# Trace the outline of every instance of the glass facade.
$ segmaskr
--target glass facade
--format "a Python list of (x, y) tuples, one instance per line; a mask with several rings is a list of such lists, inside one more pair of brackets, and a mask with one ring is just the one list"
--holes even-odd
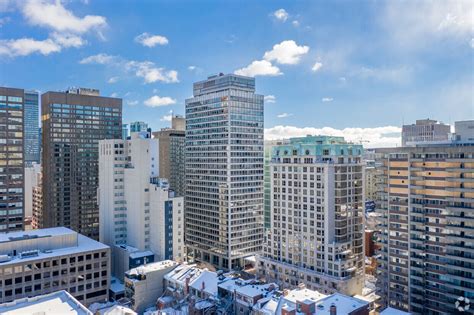
[(97, 200), (98, 176), (98, 141), (104, 139), (120, 139), (122, 135), (122, 100), (118, 99), (97, 96), (52, 92), (42, 94), (43, 155), (43, 227), (65, 226), (94, 239), (99, 239), (99, 212)]
[(255, 79), (234, 75), (218, 75), (194, 84), (194, 97), (186, 101), (186, 239), (188, 250), (192, 251), (196, 260), (206, 262), (225, 269), (233, 269), (242, 267), (243, 258), (261, 252), (264, 232), (263, 211), (263, 129), (264, 125), (263, 108), (263, 96), (255, 93)]
[(20, 89), (6, 88), (0, 87), (0, 232), (5, 232), (23, 229), (24, 205), (24, 175), (23, 136), (23, 109), (24, 105), (23, 100), (24, 91)]
[(25, 163), (30, 164), (33, 162), (40, 163), (40, 135), (38, 131), (39, 127), (39, 93), (32, 91), (25, 91), (24, 98), (24, 118), (25, 122), (24, 127), (24, 145)]

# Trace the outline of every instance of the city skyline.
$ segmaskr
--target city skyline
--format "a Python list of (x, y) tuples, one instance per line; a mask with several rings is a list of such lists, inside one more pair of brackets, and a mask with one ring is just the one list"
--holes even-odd
[[(100, 89), (103, 95), (124, 98), (124, 123), (144, 119), (155, 131), (169, 125), (170, 113), (184, 114), (184, 100), (191, 95), (190, 84), (218, 72), (255, 75), (262, 94), (266, 95), (265, 110), (266, 139), (288, 136), (302, 136), (308, 133), (344, 136), (350, 141), (369, 140), (363, 145), (370, 147), (394, 145), (400, 142), (401, 125), (423, 118), (430, 118), (449, 123), (474, 116), (474, 100), (472, 96), (472, 20), (468, 17), (473, 5), (466, 1), (409, 4), (410, 8), (402, 12), (402, 4), (383, 2), (344, 3), (280, 2), (263, 2), (250, 8), (241, 8), (239, 1), (222, 5), (212, 2), (199, 3), (183, 2), (174, 4), (142, 3), (129, 11), (126, 1), (117, 1), (111, 11), (105, 2), (93, 1), (53, 2), (41, 1), (1, 1), (0, 6), (1, 17), (0, 64), (0, 85), (45, 91), (64, 90), (71, 86), (83, 86)], [(50, 72), (40, 76), (2, 75), (34, 68), (39, 72), (53, 65), (69, 68), (68, 75)], [(226, 21), (215, 28), (215, 21)], [(416, 20), (422, 12), (426, 19)]]

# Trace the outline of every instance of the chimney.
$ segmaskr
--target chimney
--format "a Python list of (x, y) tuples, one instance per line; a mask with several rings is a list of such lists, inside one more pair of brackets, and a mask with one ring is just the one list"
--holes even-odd
[(185, 286), (184, 291), (186, 292), (184, 292), (186, 296), (189, 292), (189, 286), (190, 280), (190, 276), (188, 276), (187, 278), (186, 276), (185, 282)]
[(331, 304), (330, 308), (329, 312), (330, 310), (330, 315), (337, 315), (337, 311), (336, 306), (333, 302), (333, 304)]

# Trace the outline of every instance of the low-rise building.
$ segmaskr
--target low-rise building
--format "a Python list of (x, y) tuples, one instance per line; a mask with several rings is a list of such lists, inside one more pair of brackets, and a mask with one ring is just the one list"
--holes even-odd
[(61, 290), (53, 293), (18, 299), (8, 303), (0, 304), (0, 314), (5, 315), (27, 315), (25, 314), (50, 315), (60, 314), (63, 315), (92, 315), (94, 314), (71, 295), (67, 291)]
[(144, 265), (131, 269), (125, 273), (125, 297), (130, 300), (130, 307), (139, 314), (143, 313), (145, 309), (156, 304), (158, 298), (163, 294), (164, 288), (164, 279), (165, 275), (178, 266), (178, 263), (170, 260), (162, 261)]
[(110, 282), (110, 247), (63, 227), (53, 228), (0, 234), (0, 303), (10, 302), (21, 298), (30, 297), (62, 290), (66, 290), (79, 301), (86, 306), (94, 302), (106, 300), (108, 296), (108, 290)]

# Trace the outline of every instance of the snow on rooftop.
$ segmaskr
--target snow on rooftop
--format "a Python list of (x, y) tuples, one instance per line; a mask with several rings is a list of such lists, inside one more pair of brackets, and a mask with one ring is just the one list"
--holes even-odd
[(115, 277), (111, 277), (111, 281), (110, 290), (114, 292), (115, 293), (119, 293), (124, 292), (124, 283), (123, 283), (118, 279)]
[(54, 227), (56, 228), (34, 229), (36, 230), (19, 231), (0, 233), (0, 243), (4, 242), (8, 242), (15, 241), (11, 238), (20, 238), (25, 236), (28, 237), (34, 237), (38, 238), (41, 237), (54, 236), (72, 234), (77, 233), (72, 230), (65, 227)]
[(380, 311), (380, 315), (409, 315), (412, 313), (410, 313), (393, 308), (389, 307), (386, 308), (386, 309), (381, 312)]
[(202, 270), (202, 272), (190, 282), (190, 286), (195, 289), (199, 291), (203, 289), (203, 291), (211, 295), (216, 295), (217, 297), (218, 278), (216, 273), (206, 270)]
[(322, 299), (316, 303), (316, 313), (322, 315), (330, 315), (330, 308), (333, 303), (336, 307), (338, 314), (348, 314), (353, 311), (365, 306), (368, 307), (368, 303), (359, 299), (338, 293), (335, 293)]
[(66, 291), (58, 291), (53, 293), (44, 295), (37, 296), (30, 298), (26, 298), (18, 299), (10, 303), (0, 304), (0, 313), (4, 315), (38, 314), (51, 315), (59, 314), (64, 315), (92, 315), (94, 314), (90, 311)]
[(144, 265), (131, 269), (125, 273), (132, 275), (145, 274), (146, 274), (150, 272), (167, 269), (168, 268), (178, 265), (178, 263), (171, 260), (165, 260), (163, 261), (155, 262)]
[(102, 315), (137, 315), (137, 313), (131, 309), (127, 307), (120, 305), (113, 305), (112, 307), (105, 309), (99, 311), (99, 314)]

